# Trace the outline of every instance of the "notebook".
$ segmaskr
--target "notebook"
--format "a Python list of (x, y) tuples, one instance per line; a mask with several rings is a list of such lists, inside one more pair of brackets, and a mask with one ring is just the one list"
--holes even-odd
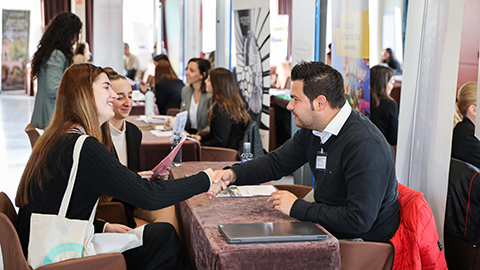
[(226, 239), (228, 243), (258, 243), (279, 242), (302, 241), (309, 241), (324, 240), (328, 239), (327, 233), (311, 222), (284, 222), (276, 223), (269, 222), (265, 223), (248, 223), (226, 224), (222, 224), (218, 225), (220, 231)]

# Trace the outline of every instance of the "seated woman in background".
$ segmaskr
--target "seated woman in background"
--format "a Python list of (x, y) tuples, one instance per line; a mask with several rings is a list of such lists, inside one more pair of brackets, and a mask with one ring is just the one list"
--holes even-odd
[[(174, 204), (200, 193), (208, 191), (218, 192), (220, 188), (209, 180), (214, 178), (213, 170), (209, 169), (193, 176), (170, 181), (159, 179), (150, 182), (121, 164), (109, 150), (112, 146), (108, 120), (114, 116), (113, 103), (117, 98), (117, 94), (113, 91), (107, 74), (102, 68), (87, 64), (80, 64), (69, 67), (65, 72), (59, 86), (55, 110), (52, 121), (34, 147), (18, 187), (15, 202), (19, 209), (16, 227), (25, 256), (27, 256), (30, 236), (30, 224), (32, 213), (57, 214), (66, 188), (72, 166), (74, 146), (80, 135), (88, 135), (81, 149), (76, 178), (66, 218), (88, 221), (98, 199), (101, 195), (105, 194), (145, 209), (160, 209)], [(190, 262), (172, 225), (165, 223), (154, 223), (144, 226), (142, 246), (123, 252), (128, 269), (158, 269), (162, 267), (170, 269), (191, 269)], [(107, 232), (116, 233), (130, 230), (127, 226), (94, 220), (95, 233)]]
[(234, 76), (229, 70), (222, 68), (216, 68), (211, 71), (209, 76), (206, 81), (207, 92), (212, 93), (212, 105), (208, 113), (210, 129), (210, 133), (203, 135), (193, 135), (200, 142), (202, 146), (212, 146), (229, 148), (238, 150), (240, 142), (243, 138), (249, 119), (249, 114), (241, 97)]
[(371, 100), (370, 104), (371, 110), (370, 120), (375, 124), (385, 137), (390, 145), (396, 146), (397, 142), (398, 122), (398, 105), (390, 96), (391, 90), (392, 92), (394, 82), (392, 69), (388, 67), (378, 65), (371, 68), (370, 73), (370, 78)]
[(399, 62), (396, 57), (391, 48), (387, 48), (382, 52), (383, 58), (383, 63), (385, 63), (393, 70), (395, 75), (400, 74), (402, 74), (402, 71), (401, 66)]
[(77, 47), (76, 48), (73, 58), (73, 64), (76, 64), (85, 63), (89, 62), (91, 58), (91, 54), (90, 52), (88, 43), (79, 43)]
[[(133, 105), (132, 93), (133, 91), (127, 79), (113, 70), (114, 69), (108, 67), (104, 69), (108, 74), (109, 78), (111, 82), (113, 91), (117, 94), (118, 98), (113, 103), (113, 107), (115, 116), (109, 120), (110, 132), (114, 148), (114, 153), (122, 164), (146, 179), (150, 179), (153, 174), (153, 171), (141, 171), (140, 162), (140, 149), (142, 138), (142, 133), (136, 125), (125, 120), (128, 117)], [(133, 216), (146, 220), (151, 223), (155, 222), (166, 221), (164, 217), (175, 217), (175, 206), (171, 206), (155, 211), (149, 211), (138, 208), (126, 202), (120, 201), (120, 202), (125, 206), (128, 224), (129, 227), (133, 228), (137, 225)], [(114, 198), (103, 196), (101, 201), (119, 201)], [(175, 219), (167, 220), (177, 227), (179, 222)]]
[(160, 114), (164, 116), (169, 108), (179, 108), (182, 100), (182, 89), (184, 86), (183, 82), (179, 80), (172, 68), (169, 61), (164, 60), (160, 60), (157, 64), (155, 70), (155, 91), (156, 103)]
[(476, 110), (477, 94), (477, 82), (467, 82), (459, 89), (457, 100), (457, 113), (462, 121), (455, 124), (453, 132), (451, 157), (458, 159), (471, 164), (480, 169), (480, 140), (474, 135), (475, 131)]
[(184, 87), (182, 91), (181, 112), (188, 111), (188, 116), (186, 126), (185, 128), (188, 133), (194, 134), (198, 133), (207, 128), (208, 128), (208, 111), (210, 108), (212, 95), (206, 92), (206, 88), (205, 81), (208, 76), (208, 73), (211, 67), (209, 61), (199, 58), (192, 58), (188, 63), (185, 74), (186, 78), (186, 82), (190, 85)]

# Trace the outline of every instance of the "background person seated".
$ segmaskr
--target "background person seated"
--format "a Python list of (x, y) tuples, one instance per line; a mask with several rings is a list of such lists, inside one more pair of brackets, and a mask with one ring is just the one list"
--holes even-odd
[(206, 80), (206, 84), (207, 92), (212, 94), (212, 105), (208, 113), (208, 117), (210, 128), (210, 133), (203, 135), (194, 135), (196, 139), (200, 142), (202, 146), (212, 146), (229, 148), (239, 150), (239, 144), (244, 135), (249, 118), (249, 114), (241, 97), (234, 76), (229, 70), (222, 68), (216, 68), (211, 71), (209, 76)]
[(179, 80), (172, 68), (169, 61), (164, 60), (160, 60), (157, 64), (155, 70), (155, 91), (156, 103), (160, 114), (165, 115), (168, 109), (173, 108), (180, 108), (181, 100), (181, 91), (184, 86), (183, 82)]
[(208, 73), (211, 67), (210, 62), (204, 59), (198, 58), (193, 58), (189, 60), (185, 73), (186, 81), (189, 85), (184, 87), (182, 91), (181, 112), (188, 111), (188, 116), (185, 130), (191, 134), (195, 134), (207, 129), (208, 131), (208, 112), (211, 105), (211, 94), (206, 92), (206, 86), (205, 81), (208, 76)]
[(463, 121), (456, 123), (453, 132), (451, 157), (454, 158), (459, 159), (480, 168), (480, 141), (475, 135), (476, 106), (477, 92), (477, 82), (467, 82), (459, 89), (457, 100), (457, 113)]
[(393, 88), (394, 81), (393, 77), (394, 73), (392, 69), (388, 67), (378, 65), (371, 68), (370, 78), (371, 100), (370, 104), (371, 112), (370, 120), (375, 124), (385, 137), (390, 145), (396, 146), (397, 142), (398, 124), (398, 104), (389, 96)]

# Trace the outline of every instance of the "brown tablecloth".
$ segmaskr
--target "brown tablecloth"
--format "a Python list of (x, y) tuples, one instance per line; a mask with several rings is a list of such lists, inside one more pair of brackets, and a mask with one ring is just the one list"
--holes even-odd
[[(217, 228), (219, 224), (238, 223), (273, 222), (298, 221), (272, 208), (265, 198), (216, 198), (210, 199), (203, 193), (179, 204), (183, 226), (184, 239), (190, 256), (197, 269), (338, 269), (340, 265), (339, 241), (330, 233), (328, 240), (322, 241), (288, 242), (274, 243), (238, 244), (228, 244)], [(215, 170), (232, 164), (232, 162), (186, 162), (180, 167), (172, 168), (171, 174), (173, 178), (192, 174), (210, 167)]]
[[(126, 120), (133, 123), (139, 127), (142, 131), (143, 136), (140, 151), (140, 165), (143, 170), (151, 170), (170, 153), (171, 149), (170, 137), (157, 137), (148, 130), (143, 130), (147, 127), (155, 128), (156, 124), (148, 124), (143, 121), (137, 120), (140, 116), (132, 115), (126, 118)], [(183, 144), (182, 151), (182, 161), (200, 161), (200, 143), (195, 141), (188, 140)]]

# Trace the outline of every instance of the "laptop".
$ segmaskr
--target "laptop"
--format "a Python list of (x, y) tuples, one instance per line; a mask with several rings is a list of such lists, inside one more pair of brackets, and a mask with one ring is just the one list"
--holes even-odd
[(284, 222), (276, 223), (268, 222), (266, 223), (257, 223), (223, 224), (218, 225), (220, 231), (226, 239), (228, 243), (258, 243), (279, 242), (302, 241), (309, 241), (324, 240), (328, 239), (327, 233), (311, 222)]

